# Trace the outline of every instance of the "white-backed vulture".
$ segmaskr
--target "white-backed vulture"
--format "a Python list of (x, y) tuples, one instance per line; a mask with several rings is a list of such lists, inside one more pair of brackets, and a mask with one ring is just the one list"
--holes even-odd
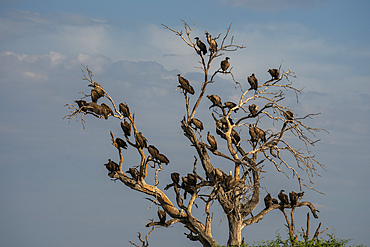
[(178, 76), (178, 80), (180, 84), (181, 85), (177, 86), (184, 90), (185, 94), (188, 93), (192, 94), (193, 96), (195, 92), (195, 91), (193, 87), (192, 87), (187, 79), (183, 77), (179, 74), (176, 76)]
[(195, 127), (201, 131), (204, 129), (203, 124), (199, 119), (193, 118), (191, 119), (191, 123), (193, 123)]
[(198, 38), (200, 37), (195, 37), (196, 43), (196, 44), (200, 50), (203, 54), (204, 56), (207, 52), (207, 49), (205, 44)]
[(212, 103), (212, 104), (209, 108), (209, 109), (215, 106), (217, 106), (221, 108), (223, 108), (221, 100), (222, 99), (218, 96), (213, 94), (211, 95), (207, 95), (207, 97)]
[(143, 148), (147, 147), (147, 139), (143, 136), (142, 132), (138, 132), (136, 136), (136, 140), (139, 147)]
[(256, 78), (254, 73), (252, 73), (252, 75), (247, 78), (248, 81), (250, 85), (253, 90), (257, 90), (258, 88), (258, 79)]
[(285, 191), (283, 190), (282, 189), (278, 195), (279, 201), (280, 199), (281, 207), (284, 208), (284, 205), (289, 205), (289, 200), (287, 195), (283, 193)]
[(131, 123), (129, 123), (126, 119), (125, 117), (124, 122), (121, 122), (121, 127), (125, 135), (126, 136), (130, 136), (131, 134)]
[(120, 138), (116, 138), (115, 141), (117, 143), (118, 147), (125, 149), (127, 149), (127, 144), (124, 140)]
[(217, 150), (217, 142), (214, 136), (209, 134), (211, 133), (208, 130), (207, 136), (207, 140), (211, 147), (212, 152), (213, 151)]
[(207, 42), (208, 42), (210, 46), (209, 49), (211, 53), (216, 52), (217, 50), (217, 45), (218, 47), (217, 43), (208, 32), (206, 32)]
[(227, 57), (226, 56), (225, 60), (221, 61), (220, 65), (223, 72), (224, 72), (229, 68), (230, 64), (230, 62), (228, 60), (231, 58)]
[(120, 103), (119, 106), (119, 110), (122, 114), (124, 117), (129, 117), (130, 115), (130, 111), (128, 105), (123, 103)]
[(276, 80), (279, 79), (279, 70), (277, 69), (269, 69), (268, 71), (272, 77), (272, 79)]
[(252, 116), (255, 117), (257, 114), (259, 109), (258, 105), (254, 104), (250, 105), (249, 104), (248, 108)]

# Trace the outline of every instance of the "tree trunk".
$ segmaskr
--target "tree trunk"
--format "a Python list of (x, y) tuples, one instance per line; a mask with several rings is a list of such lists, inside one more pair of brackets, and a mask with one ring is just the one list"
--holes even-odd
[(234, 215), (232, 212), (229, 216), (228, 214), (229, 233), (229, 238), (227, 244), (229, 246), (236, 246), (240, 245), (241, 241), (241, 234), (242, 224), (243, 222), (241, 218), (240, 214)]

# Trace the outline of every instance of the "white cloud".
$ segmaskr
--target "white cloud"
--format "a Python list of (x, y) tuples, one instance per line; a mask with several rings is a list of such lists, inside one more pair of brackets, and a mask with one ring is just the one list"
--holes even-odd
[(282, 9), (295, 8), (312, 8), (328, 0), (313, 0), (309, 1), (303, 0), (220, 0), (220, 3), (224, 5), (230, 5), (236, 7), (243, 7), (250, 10), (269, 11), (277, 11)]

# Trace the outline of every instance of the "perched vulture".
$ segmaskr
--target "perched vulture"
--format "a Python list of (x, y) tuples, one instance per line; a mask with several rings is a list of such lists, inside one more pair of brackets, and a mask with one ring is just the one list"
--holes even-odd
[(210, 46), (209, 50), (212, 52), (210, 53), (215, 52), (217, 51), (217, 45), (218, 47), (217, 43), (211, 36), (208, 32), (206, 32), (207, 42), (208, 42)]
[(234, 185), (235, 187), (236, 180), (233, 176), (231, 171), (230, 170), (230, 174), (225, 177), (225, 191), (229, 191), (233, 189)]
[(302, 198), (304, 196), (304, 192), (299, 192), (298, 194), (297, 192), (298, 198), (298, 199)]
[(254, 73), (252, 73), (252, 75), (247, 78), (248, 81), (250, 85), (253, 90), (257, 90), (258, 88), (258, 79), (256, 78)]
[(129, 168), (129, 170), (125, 172), (128, 173), (129, 173), (134, 180), (138, 181), (139, 177), (139, 171), (137, 169), (133, 168)]
[(92, 102), (95, 102), (96, 103), (99, 98), (104, 96), (104, 92), (102, 88), (99, 83), (94, 82), (94, 83), (89, 85), (90, 87), (94, 87), (93, 88), (91, 91), (91, 96)]
[(73, 102), (77, 103), (77, 104), (79, 107), (80, 108), (87, 105), (87, 102), (84, 100), (76, 100)]
[(199, 129), (201, 131), (204, 129), (203, 124), (199, 119), (193, 118), (191, 119), (191, 123), (193, 123), (197, 129)]
[(170, 163), (169, 159), (163, 154), (159, 153), (155, 155), (157, 156), (156, 157), (158, 161), (158, 162), (163, 163), (167, 165), (169, 164), (167, 163)]
[(105, 167), (106, 165), (107, 170), (112, 173), (114, 172), (118, 172), (119, 170), (119, 165), (110, 159), (108, 159), (108, 163), (104, 164)]
[(282, 192), (285, 190), (281, 190), (279, 194), (278, 193), (278, 197), (281, 203), (281, 207), (284, 208), (285, 203), (287, 205), (289, 204), (289, 200), (287, 195)]
[(104, 110), (103, 107), (94, 102), (90, 102), (85, 106), (87, 110), (96, 114), (100, 116), (103, 115)]
[[(229, 102), (224, 102), (224, 106), (228, 108), (230, 110), (235, 107), (238, 106), (233, 102), (227, 101)], [(240, 109), (235, 109), (234, 111), (235, 113)]]
[(226, 56), (225, 60), (221, 61), (221, 68), (223, 71), (224, 72), (229, 68), (230, 64), (228, 60), (231, 58), (227, 57)]
[(284, 117), (289, 121), (287, 122), (292, 122), (290, 121), (294, 120), (294, 116), (293, 112), (292, 112), (288, 110), (289, 111), (284, 111), (283, 113)]
[(124, 119), (124, 122), (121, 122), (121, 127), (125, 135), (126, 136), (130, 136), (131, 134), (131, 124)]
[(143, 135), (141, 132), (138, 132), (136, 136), (136, 140), (139, 147), (143, 148), (147, 147), (147, 140)]
[(266, 133), (261, 129), (255, 126), (254, 125), (255, 132), (257, 136), (262, 142), (266, 142)]
[(127, 149), (127, 144), (124, 140), (120, 138), (116, 138), (115, 141), (117, 143), (118, 147), (125, 149)]
[(296, 192), (292, 191), (289, 193), (289, 195), (290, 203), (292, 207), (296, 206), (297, 204), (298, 198), (298, 194)]
[(106, 120), (107, 119), (108, 119), (109, 114), (113, 115), (113, 111), (112, 110), (107, 104), (103, 103), (101, 104), (102, 110), (102, 112)]
[(158, 213), (157, 211), (159, 219), (161, 224), (165, 224), (166, 220), (166, 215), (165, 211), (161, 210), (159, 206), (158, 209)]
[(258, 135), (256, 133), (255, 129), (253, 125), (249, 124), (249, 133), (251, 137), (250, 141), (253, 142), (253, 143), (258, 141)]
[(189, 172), (187, 176), (188, 180), (188, 184), (189, 186), (193, 186), (195, 187), (197, 182), (197, 178), (196, 175), (190, 173)]
[(259, 108), (258, 105), (253, 104), (248, 106), (250, 112), (252, 116), (256, 116), (258, 112)]
[(192, 188), (192, 186), (196, 186), (197, 177), (194, 175), (189, 173), (187, 176), (188, 177), (182, 177), (182, 187), (183, 187), (185, 191), (184, 192), (184, 199), (186, 199), (187, 192), (188, 194), (189, 192), (192, 196), (194, 193), (194, 188)]
[(196, 41), (196, 44), (200, 50), (203, 54), (204, 56), (207, 52), (207, 49), (205, 44), (198, 38), (200, 37), (195, 37)]
[(265, 209), (266, 209), (272, 206), (273, 204), (272, 198), (270, 193), (267, 193), (269, 194), (265, 196), (264, 199)]
[(232, 128), (231, 135), (232, 143), (236, 145), (241, 141), (241, 139), (238, 133), (233, 129)]
[(180, 174), (176, 172), (172, 172), (174, 173), (171, 173), (171, 179), (175, 185), (179, 186), (180, 176)]
[(216, 149), (217, 151), (217, 144), (216, 140), (214, 136), (210, 135), (210, 133), (208, 130), (207, 139), (207, 140), (211, 147), (211, 150), (215, 151)]
[(279, 79), (279, 70), (277, 69), (269, 69), (268, 71), (272, 77), (272, 79), (276, 80)]
[(178, 80), (180, 84), (181, 85), (177, 86), (184, 90), (185, 94), (188, 93), (189, 93), (193, 95), (194, 95), (195, 92), (193, 87), (191, 86), (189, 82), (186, 78), (180, 76), (182, 75), (178, 74), (177, 77), (178, 75)]
[(155, 146), (151, 145), (148, 146), (148, 151), (152, 157), (152, 158), (156, 158), (159, 153), (159, 151)]
[(122, 114), (124, 117), (129, 117), (130, 115), (130, 111), (128, 105), (123, 103), (120, 103), (119, 106), (119, 110)]
[(272, 203), (275, 204), (279, 204), (279, 202), (276, 198), (272, 198)]
[(213, 94), (211, 95), (207, 95), (207, 98), (213, 103), (209, 108), (209, 109), (215, 106), (218, 106), (222, 108), (223, 107), (222, 105), (221, 98), (218, 96)]

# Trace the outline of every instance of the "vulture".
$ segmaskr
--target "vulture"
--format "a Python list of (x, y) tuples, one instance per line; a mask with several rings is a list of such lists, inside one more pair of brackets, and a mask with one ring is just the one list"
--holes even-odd
[(207, 97), (212, 103), (212, 104), (209, 108), (209, 109), (215, 106), (218, 106), (222, 108), (223, 107), (221, 102), (221, 98), (218, 96), (213, 94), (211, 95), (207, 95)]
[(130, 136), (131, 134), (131, 124), (124, 119), (124, 122), (121, 122), (121, 127), (125, 135), (126, 136)]
[(272, 77), (272, 79), (276, 80), (279, 79), (279, 70), (277, 69), (269, 69), (268, 71)]
[(287, 122), (292, 122), (293, 119), (294, 121), (294, 116), (293, 112), (292, 112), (288, 110), (289, 111), (284, 111), (283, 113), (284, 117), (289, 121)]
[(185, 94), (188, 93), (192, 94), (193, 96), (195, 92), (193, 87), (192, 87), (187, 79), (183, 77), (179, 74), (176, 76), (178, 76), (178, 80), (180, 84), (181, 85), (177, 86), (184, 90)]
[(88, 102), (86, 106), (88, 111), (92, 112), (100, 116), (103, 115), (104, 109), (103, 111), (103, 107), (94, 102)]
[(233, 176), (231, 171), (230, 170), (230, 174), (225, 177), (225, 191), (227, 191), (232, 190), (235, 184), (236, 180)]
[(189, 172), (187, 176), (188, 180), (188, 184), (189, 186), (193, 186), (195, 187), (197, 182), (197, 178), (196, 175), (190, 173)]
[[(235, 107), (238, 106), (233, 102), (227, 101), (229, 102), (224, 102), (224, 106), (228, 108), (230, 110)], [(240, 109), (235, 109), (234, 111), (235, 113)]]
[(113, 115), (113, 111), (112, 110), (107, 104), (103, 103), (101, 105), (102, 112), (106, 120), (107, 119), (108, 119), (109, 114)]
[(232, 144), (233, 142), (236, 146), (241, 140), (241, 139), (238, 133), (233, 129), (232, 129), (231, 134)]
[(248, 106), (250, 112), (253, 117), (257, 115), (259, 108), (257, 105), (253, 104)]
[(279, 194), (278, 193), (278, 197), (281, 203), (281, 207), (284, 208), (284, 205), (287, 204), (287, 205), (289, 204), (289, 200), (287, 195), (282, 192), (285, 190), (281, 190)]
[(203, 124), (199, 119), (193, 118), (191, 119), (191, 123), (193, 123), (197, 129), (199, 129), (201, 131), (204, 129)]
[(195, 175), (189, 173), (187, 176), (188, 177), (182, 177), (182, 187), (183, 187), (185, 191), (184, 192), (184, 199), (186, 199), (186, 197), (187, 193), (191, 193), (189, 194), (193, 195), (195, 191), (194, 190), (192, 187), (192, 186), (194, 187), (196, 186), (197, 178)]
[(84, 100), (76, 100), (73, 102), (77, 103), (77, 104), (79, 107), (80, 108), (87, 105), (87, 102)]
[(254, 129), (257, 136), (262, 142), (266, 142), (266, 133), (261, 129), (255, 126), (254, 125)]
[(304, 196), (304, 192), (299, 192), (298, 194), (297, 192), (298, 198), (298, 199), (302, 198)]
[(218, 47), (217, 43), (211, 36), (208, 32), (206, 32), (207, 42), (208, 42), (210, 46), (209, 50), (212, 52), (210, 53), (215, 52), (217, 51), (217, 45)]
[(275, 204), (279, 204), (278, 200), (276, 198), (272, 198), (272, 203)]
[(250, 141), (253, 142), (257, 142), (258, 140), (258, 136), (255, 130), (255, 127), (250, 124), (249, 125), (249, 133), (251, 137)]
[(267, 193), (269, 194), (265, 196), (264, 199), (265, 209), (266, 209), (272, 206), (273, 204), (272, 198), (270, 193)]
[(207, 49), (205, 44), (198, 38), (200, 37), (195, 37), (196, 41), (196, 44), (200, 50), (203, 54), (204, 56), (207, 52)]
[(98, 103), (97, 102), (97, 101), (99, 98), (104, 96), (104, 92), (102, 88), (99, 83), (94, 82), (93, 84), (89, 85), (90, 86), (94, 88), (91, 91), (91, 96), (92, 102)]
[(159, 153), (157, 155), (156, 153), (156, 158), (160, 163), (164, 163), (164, 164), (168, 165), (168, 163), (170, 163), (169, 159), (163, 154)]
[(125, 172), (128, 173), (129, 173), (134, 180), (138, 181), (139, 177), (139, 171), (137, 169), (133, 168), (129, 168), (129, 170)]
[(212, 152), (213, 151), (217, 150), (217, 143), (215, 138), (212, 134), (211, 136), (209, 131), (208, 130), (207, 139), (207, 140), (211, 147)]
[(172, 172), (174, 173), (171, 173), (171, 179), (175, 185), (175, 186), (179, 186), (180, 176), (180, 174), (176, 172)]
[(129, 117), (130, 115), (130, 111), (128, 105), (123, 103), (120, 103), (119, 106), (119, 110), (122, 114), (124, 117)]
[(147, 147), (147, 139), (143, 136), (142, 132), (138, 132), (136, 136), (136, 140), (139, 147), (142, 148)]
[(104, 164), (105, 167), (106, 165), (107, 170), (112, 173), (114, 172), (118, 172), (119, 170), (119, 165), (110, 159), (108, 159), (108, 163)]
[(252, 75), (247, 78), (248, 81), (252, 89), (257, 91), (258, 87), (258, 79), (256, 78), (254, 73), (252, 73)]
[(158, 213), (157, 211), (159, 219), (161, 224), (165, 224), (166, 220), (166, 215), (165, 211), (161, 210), (159, 206), (158, 209)]
[(297, 204), (298, 198), (298, 194), (296, 192), (292, 191), (289, 193), (289, 195), (290, 203), (292, 207), (296, 206)]
[(230, 64), (228, 60), (231, 58), (227, 57), (226, 56), (225, 60), (221, 61), (221, 68), (223, 71), (224, 72), (229, 68)]
[(148, 146), (148, 151), (152, 157), (152, 158), (156, 158), (159, 153), (159, 151), (155, 146), (151, 145)]
[(118, 147), (125, 149), (127, 149), (127, 144), (124, 140), (120, 138), (116, 138), (115, 141), (117, 143)]

